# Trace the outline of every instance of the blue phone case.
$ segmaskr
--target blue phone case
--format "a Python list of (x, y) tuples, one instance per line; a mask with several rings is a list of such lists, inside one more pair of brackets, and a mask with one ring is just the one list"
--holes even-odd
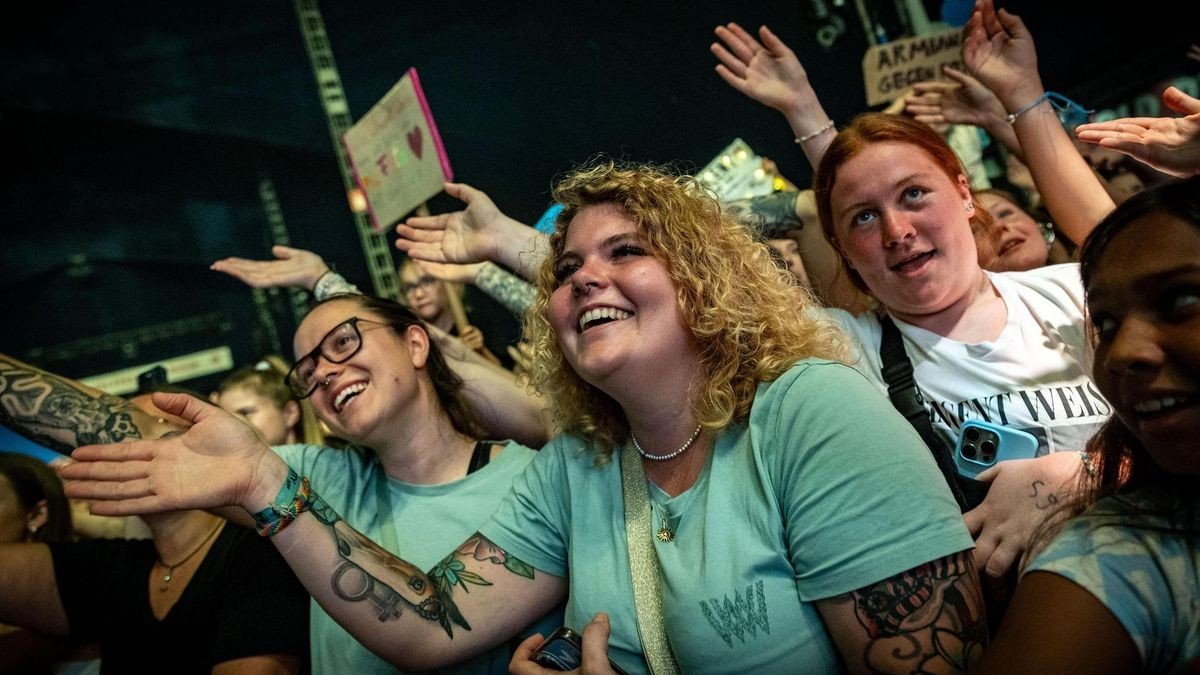
[(982, 472), (999, 462), (1011, 459), (1031, 459), (1037, 456), (1039, 441), (1031, 434), (1021, 430), (979, 420), (969, 420), (963, 424), (955, 447), (954, 458), (957, 470), (961, 475), (974, 479)]

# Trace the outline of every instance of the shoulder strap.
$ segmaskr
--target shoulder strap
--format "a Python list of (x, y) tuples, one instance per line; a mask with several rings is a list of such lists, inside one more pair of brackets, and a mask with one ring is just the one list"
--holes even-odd
[(922, 396), (915, 382), (912, 366), (904, 347), (902, 335), (888, 315), (884, 314), (880, 319), (882, 335), (880, 350), (883, 378), (887, 384), (889, 397), (893, 405), (917, 431), (935, 459), (936, 463), (961, 510), (967, 511), (970, 507), (959, 483), (959, 476), (953, 462), (952, 451), (945, 439), (933, 430)]
[(469, 475), (481, 469), (490, 462), (492, 445), (485, 441), (478, 441), (475, 447), (468, 467), (467, 474)]
[(680, 672), (672, 652), (662, 619), (662, 601), (659, 583), (659, 566), (651, 532), (652, 517), (646, 480), (640, 458), (630, 444), (625, 443), (620, 459), (627, 542), (638, 631), (645, 659), (652, 675), (674, 675)]

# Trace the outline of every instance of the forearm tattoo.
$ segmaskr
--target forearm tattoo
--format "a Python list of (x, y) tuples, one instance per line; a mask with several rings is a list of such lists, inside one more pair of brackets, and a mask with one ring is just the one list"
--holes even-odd
[(502, 304), (518, 318), (523, 318), (526, 312), (533, 302), (536, 295), (536, 291), (531, 284), (492, 263), (485, 263), (476, 276), (475, 285)]
[(859, 623), (866, 629), (869, 640), (863, 652), (864, 664), (873, 672), (887, 669), (885, 665), (901, 659), (912, 673), (955, 671), (962, 672), (980, 655), (987, 642), (986, 618), (978, 578), (968, 551), (930, 562), (850, 594)]
[(314, 497), (311, 511), (318, 520), (332, 529), (342, 561), (331, 577), (332, 590), (337, 597), (348, 602), (370, 602), (380, 622), (398, 619), (406, 608), (424, 620), (436, 621), (452, 639), (455, 625), (469, 631), (472, 627), (457, 607), (452, 594), (457, 585), (468, 591), (467, 585), (490, 586), (491, 582), (478, 573), (467, 569), (465, 563), (456, 556), (470, 556), (472, 560), (498, 565), (519, 576), (530, 579), (534, 576), (533, 568), (504, 551), (479, 534), (475, 535), (426, 574), (408, 562), (394, 556), (348, 525), (320, 497)]
[(770, 194), (731, 202), (726, 206), (734, 218), (746, 224), (766, 238), (780, 238), (786, 236), (787, 232), (804, 228), (804, 222), (795, 212), (798, 192), (776, 192)]
[(63, 379), (0, 356), (0, 423), (45, 446), (66, 453), (82, 445), (112, 443), (143, 437), (132, 416), (133, 405), (118, 397), (106, 394), (95, 395), (79, 390)]

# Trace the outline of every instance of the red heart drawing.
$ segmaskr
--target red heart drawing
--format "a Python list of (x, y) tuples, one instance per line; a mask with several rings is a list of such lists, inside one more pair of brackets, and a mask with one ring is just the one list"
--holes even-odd
[(422, 135), (420, 127), (415, 127), (406, 135), (408, 144), (414, 155), (420, 160), (422, 156)]

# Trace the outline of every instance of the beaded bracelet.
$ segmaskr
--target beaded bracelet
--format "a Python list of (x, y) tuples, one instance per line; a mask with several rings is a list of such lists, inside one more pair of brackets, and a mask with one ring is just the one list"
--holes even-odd
[(794, 139), (797, 144), (802, 144), (820, 135), (833, 128), (835, 124), (833, 120), (828, 120), (827, 123), (816, 130), (806, 135)]
[(289, 473), (273, 503), (262, 510), (253, 514), (258, 534), (265, 537), (271, 537), (279, 532), (311, 507), (314, 496), (308, 479), (300, 477), (294, 469), (289, 469)]

